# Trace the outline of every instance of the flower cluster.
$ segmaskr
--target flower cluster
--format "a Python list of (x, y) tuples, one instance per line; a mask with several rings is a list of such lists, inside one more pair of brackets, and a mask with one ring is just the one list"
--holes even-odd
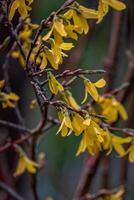
[[(48, 64), (57, 70), (59, 66), (63, 61), (63, 57), (69, 56), (63, 51), (68, 51), (74, 47), (74, 44), (71, 42), (65, 42), (65, 40), (69, 38), (77, 41), (79, 34), (87, 34), (89, 30), (90, 26), (88, 20), (93, 19), (98, 23), (102, 21), (103, 17), (108, 13), (109, 5), (117, 10), (121, 10), (125, 9), (125, 4), (117, 0), (109, 1), (99, 0), (98, 10), (90, 9), (78, 4), (79, 3), (75, 2), (71, 6), (69, 10), (62, 14), (58, 15), (54, 15), (52, 22), (49, 26), (49, 30), (47, 34), (43, 36), (40, 36), (36, 42), (36, 46), (34, 47), (30, 56), (30, 61), (37, 65), (42, 69), (46, 68)], [(38, 26), (32, 25), (30, 21), (25, 18), (28, 17), (28, 11), (30, 10), (30, 6), (32, 2), (31, 0), (26, 1), (24, 0), (20, 1), (16, 0), (12, 3), (9, 14), (9, 18), (11, 21), (17, 9), (21, 16), (25, 21), (24, 26), (22, 31), (20, 31), (19, 36), (23, 46), (26, 55), (27, 55), (31, 46), (31, 40), (32, 30)], [(24, 67), (25, 63), (24, 60), (18, 49), (17, 52), (15, 51), (12, 56), (15, 58), (19, 58), (20, 62)]]

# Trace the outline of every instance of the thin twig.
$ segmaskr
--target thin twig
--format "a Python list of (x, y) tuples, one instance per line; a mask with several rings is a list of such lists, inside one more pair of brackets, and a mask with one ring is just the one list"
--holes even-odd
[(21, 196), (15, 191), (10, 187), (1, 181), (0, 182), (0, 188), (10, 195), (13, 199), (18, 200), (23, 200), (25, 199)]
[(85, 197), (80, 198), (80, 200), (94, 200), (98, 199), (102, 197), (102, 198), (106, 196), (113, 195), (118, 192), (118, 191), (122, 189), (123, 191), (124, 187), (122, 186), (120, 186), (120, 187), (112, 189), (113, 190), (103, 189), (99, 190), (97, 193), (93, 194), (86, 194)]
[[(75, 77), (82, 75), (89, 75), (98, 74), (102, 74), (106, 72), (103, 70), (89, 70), (77, 69), (73, 71), (67, 70), (62, 73), (55, 76), (57, 80), (58, 79), (68, 77), (72, 76), (71, 77), (77, 76)], [(47, 83), (49, 81), (47, 80), (46, 80), (41, 83), (40, 84), (41, 86)]]

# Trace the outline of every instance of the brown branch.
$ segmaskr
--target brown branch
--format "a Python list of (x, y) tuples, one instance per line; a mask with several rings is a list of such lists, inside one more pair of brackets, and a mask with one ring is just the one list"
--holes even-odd
[(0, 188), (10, 195), (11, 197), (12, 198), (16, 200), (23, 200), (25, 199), (21, 196), (15, 191), (10, 187), (1, 181), (0, 182)]
[(112, 23), (111, 31), (110, 40), (108, 48), (108, 52), (106, 57), (104, 61), (104, 68), (107, 72), (105, 77), (108, 84), (107, 85), (106, 91), (108, 91), (112, 89), (113, 87), (113, 80), (115, 76), (116, 66), (117, 68), (117, 62), (119, 54), (120, 43), (121, 35), (122, 25), (123, 19), (122, 19), (124, 14), (121, 12), (114, 11), (114, 13)]
[[(69, 76), (73, 77), (76, 76), (77, 77), (81, 75), (90, 75), (99, 74), (103, 74), (106, 72), (103, 70), (89, 70), (77, 69), (73, 71), (67, 70), (62, 73), (55, 76), (56, 79), (64, 78), (67, 77), (71, 77)], [(40, 84), (41, 86), (47, 83), (49, 81), (47, 80), (44, 81)]]
[(24, 132), (31, 133), (30, 129), (28, 129), (25, 127), (18, 124), (15, 124), (7, 121), (1, 120), (0, 121), (0, 127), (4, 127), (8, 128), (22, 132)]
[[(104, 69), (108, 72), (105, 74), (105, 78), (107, 83), (105, 90), (107, 92), (108, 92), (113, 89), (114, 84), (114, 80), (116, 76), (116, 71), (119, 54), (120, 46), (121, 35), (123, 18), (124, 14), (125, 13), (121, 12), (114, 11), (113, 15), (111, 31), (109, 44), (108, 47), (108, 52), (106, 57), (104, 61)], [(110, 158), (108, 157), (104, 157), (103, 162), (102, 179), (102, 187), (107, 188), (108, 188), (109, 170), (110, 162)], [(116, 94), (116, 91), (115, 92)]]
[(73, 200), (78, 200), (87, 193), (91, 183), (91, 181), (95, 174), (96, 174), (97, 166), (99, 163), (101, 157), (99, 152), (97, 155), (93, 156), (88, 156), (87, 160), (85, 162), (83, 170), (81, 175), (80, 180), (76, 189)]
[[(9, 63), (10, 55), (11, 51), (15, 48), (13, 47), (17, 45), (15, 44), (13, 44), (12, 48), (10, 50), (7, 54), (5, 60), (5, 61), (2, 66), (3, 72), (3, 79), (5, 80), (6, 84), (5, 91), (10, 92), (11, 92), (10, 80), (9, 79), (9, 74), (8, 70), (9, 66), (8, 67)], [(18, 106), (18, 104), (17, 104), (14, 109), (13, 111), (15, 112), (17, 118), (19, 123), (23, 125), (25, 124), (24, 120), (21, 114), (20, 110)]]
[(120, 188), (111, 189), (113, 190), (103, 189), (99, 190), (97, 193), (93, 194), (89, 194), (85, 195), (86, 196), (79, 199), (81, 200), (94, 200), (98, 199), (102, 197), (102, 198), (108, 195), (108, 196), (111, 195), (115, 194), (116, 193), (121, 189), (123, 189), (123, 186), (118, 187)]

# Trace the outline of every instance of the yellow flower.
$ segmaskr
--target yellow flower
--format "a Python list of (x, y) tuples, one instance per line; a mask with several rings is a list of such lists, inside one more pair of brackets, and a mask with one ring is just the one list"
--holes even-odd
[(103, 136), (103, 129), (101, 128), (100, 127), (97, 123), (92, 120), (87, 120), (89, 121), (84, 121), (84, 125), (88, 125), (84, 131), (83, 136), (81, 141), (77, 152), (76, 155), (78, 155), (83, 152), (87, 149), (88, 151), (91, 155), (95, 155), (98, 151), (102, 149), (102, 146), (101, 146), (104, 141)]
[(123, 105), (120, 103), (114, 98), (100, 97), (99, 100), (98, 104), (99, 103), (102, 110), (101, 109), (101, 113), (104, 117), (105, 115), (105, 117), (109, 123), (115, 122), (118, 118), (118, 115), (120, 115), (120, 116), (123, 120), (127, 120), (128, 118), (127, 112), (126, 111)]
[(66, 110), (62, 110), (58, 112), (58, 116), (61, 123), (61, 124), (57, 132), (57, 134), (60, 132), (62, 136), (66, 136), (71, 134), (72, 130), (73, 130), (71, 122), (68, 111)]
[(47, 75), (49, 87), (52, 93), (56, 95), (57, 95), (59, 91), (64, 91), (64, 90), (63, 86), (59, 83), (51, 72), (48, 72)]
[(15, 103), (19, 100), (19, 96), (14, 93), (12, 93), (12, 92), (8, 94), (9, 93), (1, 92), (0, 93), (0, 103), (1, 103), (3, 108), (8, 108), (6, 107), (14, 108), (15, 107)]
[(30, 6), (33, 1), (34, 0), (14, 0), (12, 4), (11, 5), (10, 11), (9, 14), (9, 20), (12, 20), (15, 14), (15, 13), (17, 9), (19, 13), (24, 20), (28, 15), (28, 13), (31, 9), (31, 8)]
[(122, 2), (118, 0), (99, 0), (98, 15), (98, 21), (97, 23), (101, 22), (104, 16), (108, 13), (109, 9), (109, 6), (119, 11), (124, 10), (126, 7), (126, 5)]
[(80, 108), (80, 107), (72, 95), (72, 93), (71, 92), (67, 90), (66, 92), (65, 90), (65, 92), (60, 95), (62, 95), (62, 99), (71, 107), (76, 110), (79, 110)]
[(57, 17), (55, 17), (53, 23), (53, 28), (51, 29), (56, 29), (54, 30), (58, 32), (57, 33), (63, 37), (66, 37), (67, 35), (67, 34), (64, 28), (63, 20)]
[(26, 170), (31, 173), (36, 173), (37, 167), (39, 167), (39, 164), (35, 162), (28, 158), (24, 151), (18, 146), (16, 146), (16, 149), (19, 154), (19, 158), (17, 166), (15, 171), (14, 176), (18, 176), (24, 173)]
[(67, 33), (66, 33), (63, 21), (63, 19), (62, 19), (57, 16), (55, 16), (55, 17), (52, 24), (51, 29), (42, 39), (44, 40), (42, 41), (46, 41), (52, 36), (50, 35), (54, 35), (54, 39), (56, 40), (58, 38), (61, 38), (59, 40), (62, 41), (61, 37), (62, 39), (62, 37), (66, 37), (67, 35)]
[(61, 51), (67, 51), (71, 49), (72, 47), (73, 49), (73, 44), (71, 43), (65, 43), (63, 42), (59, 44), (60, 43), (56, 43), (53, 39), (50, 39), (51, 49), (50, 49), (46, 47), (44, 47), (44, 50), (41, 55), (42, 56), (42, 60), (40, 66), (41, 69), (45, 69), (47, 65), (47, 60), (48, 60), (52, 67), (57, 70), (60, 63), (61, 64), (63, 61), (63, 57), (65, 57), (69, 56)]
[(71, 9), (64, 14), (65, 19), (69, 20), (73, 19), (73, 22), (75, 27), (75, 31), (79, 33), (80, 34), (82, 34), (84, 32), (86, 34), (88, 33), (89, 27), (87, 20), (88, 19), (98, 19), (98, 12), (96, 10), (85, 8), (87, 7), (82, 6), (77, 3), (76, 3), (72, 6), (74, 6), (73, 9)]
[(36, 168), (40, 166), (35, 162), (31, 160), (25, 155), (26, 156), (22, 155), (24, 156), (21, 155), (19, 158), (19, 160), (16, 170), (14, 174), (14, 176), (18, 176), (24, 173), (26, 170), (31, 173), (36, 173), (37, 168), (36, 170)]
[(112, 135), (111, 138), (111, 143), (109, 145), (109, 149), (107, 154), (109, 155), (111, 152), (113, 147), (115, 150), (119, 155), (120, 157), (121, 155), (121, 157), (126, 155), (126, 152), (123, 146), (123, 144), (128, 143), (130, 143), (132, 141), (132, 137), (128, 137), (124, 138), (118, 136)]
[(64, 25), (66, 26), (64, 27), (68, 37), (73, 39), (76, 40), (78, 39), (78, 36), (76, 32), (77, 32), (77, 26), (73, 25), (68, 21), (68, 23)]
[(98, 92), (96, 88), (101, 88), (105, 86), (106, 84), (105, 80), (103, 79), (98, 80), (97, 82), (93, 83), (89, 80), (87, 79), (84, 80), (85, 88), (85, 96), (82, 102), (83, 103), (87, 100), (88, 94), (89, 93), (95, 101), (98, 101), (99, 100), (99, 96)]
[(67, 57), (67, 55), (61, 51), (65, 50), (63, 51), (68, 51), (74, 47), (72, 43), (66, 43), (62, 42), (61, 44), (57, 43), (52, 39), (51, 40), (51, 48), (54, 58), (56, 64), (58, 65), (62, 63), (63, 61), (62, 57)]

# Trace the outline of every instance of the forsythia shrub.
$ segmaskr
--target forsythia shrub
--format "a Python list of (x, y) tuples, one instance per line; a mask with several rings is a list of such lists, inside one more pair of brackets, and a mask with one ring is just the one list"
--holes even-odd
[[(47, 106), (55, 106), (58, 115), (57, 119), (48, 119), (52, 122), (57, 123), (59, 127), (57, 133), (64, 137), (67, 137), (73, 134), (77, 137), (82, 137), (76, 154), (77, 156), (86, 151), (91, 155), (95, 155), (99, 152), (104, 152), (108, 155), (112, 152), (113, 148), (120, 157), (128, 155), (129, 162), (134, 162), (134, 141), (132, 136), (128, 134), (128, 135), (117, 136), (111, 128), (112, 123), (117, 122), (120, 117), (123, 120), (127, 120), (128, 116), (124, 106), (118, 101), (114, 95), (109, 92), (108, 94), (99, 94), (99, 89), (105, 87), (106, 81), (102, 78), (93, 83), (89, 78), (93, 74), (105, 73), (103, 70), (87, 70), (79, 69), (74, 71), (66, 70), (61, 74), (55, 75), (55, 70), (59, 69), (64, 57), (68, 57), (68, 51), (74, 48), (76, 42), (81, 34), (87, 34), (90, 29), (90, 20), (95, 20), (97, 24), (101, 22), (111, 8), (120, 11), (124, 10), (127, 6), (119, 0), (98, 0), (98, 7), (96, 10), (85, 7), (74, 0), (68, 5), (65, 3), (58, 11), (51, 14), (47, 19), (42, 21), (40, 25), (31, 23), (30, 12), (32, 9), (33, 0), (12, 0), (9, 6), (7, 16), (6, 14), (7, 20), (11, 27), (11, 33), (15, 39), (16, 44), (10, 54), (11, 58), (18, 59), (29, 77), (35, 90), (38, 99), (33, 100), (30, 107), (33, 108), (39, 104), (42, 113), (44, 113)], [(15, 145), (19, 158), (15, 173), (13, 174), (16, 176), (21, 175), (26, 169), (31, 173), (35, 173), (37, 168), (40, 166), (37, 162), (31, 160), (22, 149), (19, 145)], [(17, 95), (12, 92), (7, 93), (4, 89), (6, 84), (3, 79), (0, 82), (0, 103), (1, 109), (10, 107), (14, 108), (19, 99)], [(70, 90), (71, 84), (77, 78), (83, 82), (83, 90), (85, 90), (85, 96), (83, 97), (81, 105), (79, 105)], [(19, 14), (21, 21), (21, 28), (17, 31), (13, 30), (12, 22), (17, 12)], [(104, 200), (111, 200), (120, 199), (123, 193), (123, 188), (116, 193), (105, 196)], [(41, 76), (46, 78), (43, 82), (38, 79)], [(62, 81), (60, 80), (65, 77), (71, 78), (66, 81)], [(44, 88), (49, 88), (49, 95), (46, 93)], [(47, 33), (43, 35), (43, 29), (47, 29)], [(128, 144), (126, 149), (124, 144)]]

